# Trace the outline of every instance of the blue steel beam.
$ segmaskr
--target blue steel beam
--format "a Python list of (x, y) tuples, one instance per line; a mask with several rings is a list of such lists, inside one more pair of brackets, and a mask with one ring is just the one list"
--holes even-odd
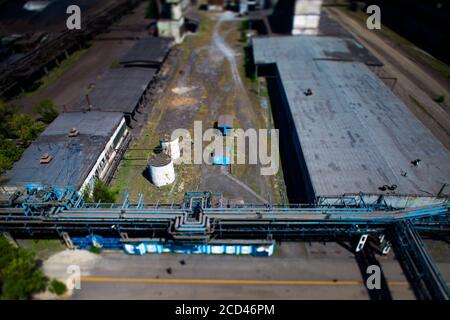
[(450, 300), (450, 291), (446, 282), (440, 273), (438, 268), (414, 227), (410, 221), (405, 220), (403, 221), (395, 222), (390, 233), (390, 237), (394, 251), (401, 265), (403, 270), (411, 285), (418, 300)]

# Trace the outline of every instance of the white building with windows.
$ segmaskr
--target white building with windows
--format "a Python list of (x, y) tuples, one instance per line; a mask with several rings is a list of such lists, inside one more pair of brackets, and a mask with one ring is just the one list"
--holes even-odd
[(46, 185), (59, 188), (71, 187), (76, 190), (82, 191), (88, 188), (92, 188), (96, 179), (109, 182), (130, 140), (130, 135), (122, 112), (106, 112), (92, 111), (90, 112), (70, 112), (59, 115), (36, 140), (26, 149), (21, 158), (2, 178), (2, 188), (11, 190), (28, 185)]

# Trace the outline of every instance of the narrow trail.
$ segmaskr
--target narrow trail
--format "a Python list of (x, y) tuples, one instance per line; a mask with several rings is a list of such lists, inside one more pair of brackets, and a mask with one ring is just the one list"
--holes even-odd
[[(238, 67), (235, 50), (229, 45), (219, 31), (223, 22), (228, 21), (234, 21), (239, 20), (232, 12), (225, 12), (219, 16), (216, 24), (215, 24), (211, 43), (213, 47), (220, 51), (228, 62), (236, 91), (236, 101), (237, 109), (236, 111), (238, 115), (244, 112), (246, 113), (240, 116), (241, 123), (245, 129), (252, 128), (256, 129), (255, 121), (250, 120), (257, 116), (251, 108), (252, 103), (242, 80)], [(261, 196), (245, 183), (225, 170), (221, 170), (221, 173), (233, 182), (244, 189), (256, 198), (264, 203), (268, 203), (267, 199)], [(260, 179), (260, 185), (264, 193), (268, 193), (268, 188), (264, 179)]]
[(269, 203), (269, 201), (261, 196), (257, 193), (251, 188), (243, 182), (234, 176), (224, 170), (221, 170), (221, 174), (225, 176), (233, 182), (240, 186), (259, 200), (263, 203)]
[(233, 78), (234, 81), (238, 88), (244, 92), (246, 92), (240, 75), (238, 69), (234, 51), (226, 42), (219, 32), (220, 27), (224, 21), (235, 20), (233, 14), (227, 13), (223, 13), (219, 18), (215, 26), (212, 39), (212, 43), (216, 48), (220, 50), (229, 63)]

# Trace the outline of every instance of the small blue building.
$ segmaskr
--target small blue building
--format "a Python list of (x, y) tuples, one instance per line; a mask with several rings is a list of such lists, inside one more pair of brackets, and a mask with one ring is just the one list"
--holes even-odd
[(217, 126), (218, 129), (222, 132), (224, 136), (228, 136), (232, 135), (233, 121), (233, 116), (231, 115), (220, 115), (218, 119)]
[(222, 148), (221, 148), (214, 150), (215, 151), (211, 154), (213, 162), (213, 165), (230, 165), (231, 150), (228, 150), (228, 153), (226, 147)]

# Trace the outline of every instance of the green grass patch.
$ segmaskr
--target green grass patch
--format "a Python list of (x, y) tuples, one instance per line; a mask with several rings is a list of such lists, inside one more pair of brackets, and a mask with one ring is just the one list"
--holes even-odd
[(65, 250), (65, 246), (63, 244), (60, 240), (33, 239), (32, 239), (26, 239), (22, 240), (18, 240), (21, 247), (28, 249), (33, 252), (38, 260), (46, 260), (52, 255), (61, 251)]
[(89, 48), (85, 48), (77, 51), (73, 53), (67, 58), (61, 62), (58, 66), (50, 70), (47, 75), (41, 78), (39, 86), (35, 90), (28, 92), (23, 93), (20, 97), (26, 97), (31, 96), (39, 92), (55, 81), (59, 78), (66, 72), (75, 66), (78, 61), (88, 52)]

